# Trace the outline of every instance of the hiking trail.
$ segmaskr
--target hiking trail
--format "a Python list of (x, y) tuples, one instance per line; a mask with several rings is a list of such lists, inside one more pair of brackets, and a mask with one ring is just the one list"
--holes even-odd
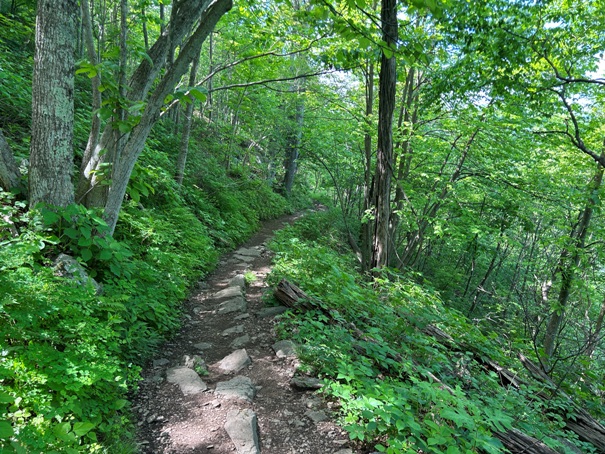
[[(183, 306), (183, 324), (178, 334), (162, 347), (156, 358), (143, 372), (143, 379), (133, 400), (140, 452), (146, 454), (179, 454), (186, 453), (233, 454), (351, 454), (348, 435), (330, 419), (331, 406), (315, 394), (319, 381), (302, 376), (294, 379), (299, 364), (290, 341), (278, 342), (275, 335), (275, 316), (285, 311), (285, 307), (266, 307), (262, 297), (265, 292), (271, 292), (265, 281), (270, 270), (271, 256), (265, 245), (275, 231), (294, 221), (299, 215), (292, 215), (264, 223), (260, 231), (238, 249), (223, 256), (215, 271), (199, 283)], [(254, 273), (256, 279), (246, 287), (244, 272)]]

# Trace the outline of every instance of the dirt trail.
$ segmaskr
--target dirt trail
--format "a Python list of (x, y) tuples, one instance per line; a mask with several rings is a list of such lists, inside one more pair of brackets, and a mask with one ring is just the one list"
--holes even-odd
[[(178, 335), (165, 345), (152, 364), (144, 371), (140, 389), (133, 402), (134, 411), (138, 418), (138, 437), (141, 453), (201, 453), (224, 454), (240, 453), (285, 454), (352, 454), (346, 433), (327, 418), (331, 409), (310, 391), (295, 390), (289, 383), (298, 365), (294, 356), (278, 356), (272, 347), (276, 341), (273, 316), (260, 316), (264, 304), (261, 298), (268, 289), (265, 279), (270, 270), (271, 258), (265, 244), (275, 231), (294, 220), (296, 215), (265, 223), (259, 232), (239, 249), (223, 257), (218, 267), (198, 288), (184, 305), (184, 324)], [(256, 415), (259, 440), (256, 447), (254, 442), (232, 440), (224, 426), (237, 412)], [(247, 270), (256, 274), (256, 280), (245, 289), (246, 308), (233, 308), (230, 301), (241, 304), (240, 297), (220, 299), (216, 296), (231, 294), (233, 278)], [(242, 382), (252, 383), (251, 399), (232, 398), (216, 389), (235, 377)], [(238, 371), (225, 372), (218, 362), (235, 351), (244, 349), (252, 362)], [(165, 379), (184, 372), (195, 380), (191, 393), (183, 394), (188, 390)], [(206, 363), (207, 375), (201, 374), (202, 383), (190, 370), (201, 372), (199, 357)]]

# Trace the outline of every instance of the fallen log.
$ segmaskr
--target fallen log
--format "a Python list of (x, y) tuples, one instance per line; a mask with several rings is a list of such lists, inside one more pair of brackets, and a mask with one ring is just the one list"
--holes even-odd
[(292, 309), (305, 310), (311, 310), (316, 309), (318, 305), (312, 303), (312, 299), (298, 287), (285, 279), (282, 279), (275, 288), (274, 293), (275, 298), (284, 305)]
[(552, 381), (552, 379), (530, 360), (520, 353), (518, 357), (521, 362), (534, 378), (548, 387), (554, 394), (567, 400), (574, 413), (569, 415), (567, 411), (559, 413), (565, 420), (567, 429), (577, 434), (580, 440), (591, 443), (601, 452), (605, 452), (605, 427), (576, 403)]
[(493, 433), (502, 443), (508, 451), (513, 454), (557, 454), (557, 451), (554, 450), (538, 440), (531, 437), (523, 433), (516, 429), (512, 429), (504, 433)]

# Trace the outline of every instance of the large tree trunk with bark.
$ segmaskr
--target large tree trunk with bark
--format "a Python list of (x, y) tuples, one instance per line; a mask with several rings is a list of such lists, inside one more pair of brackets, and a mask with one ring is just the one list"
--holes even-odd
[(32, 93), (32, 128), (29, 179), (30, 207), (42, 202), (58, 206), (66, 206), (74, 201), (74, 188), (71, 180), (73, 160), (74, 88), (76, 38), (77, 32), (78, 4), (73, 0), (39, 0), (36, 25), (36, 48), (34, 62)]
[(388, 265), (391, 211), (391, 181), (393, 165), (393, 116), (395, 104), (396, 86), (397, 78), (395, 53), (398, 36), (397, 5), (396, 0), (382, 0), (381, 15), (381, 23), (383, 40), (390, 49), (382, 51), (381, 66), (379, 80), (379, 114), (377, 148), (376, 167), (374, 180), (373, 199), (374, 215), (372, 247), (370, 265), (371, 269), (381, 268)]

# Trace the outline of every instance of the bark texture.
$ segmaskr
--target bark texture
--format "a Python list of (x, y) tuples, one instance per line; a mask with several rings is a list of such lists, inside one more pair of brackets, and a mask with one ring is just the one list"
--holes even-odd
[(382, 54), (379, 81), (379, 114), (376, 166), (373, 194), (374, 215), (373, 234), (370, 268), (381, 268), (388, 265), (388, 261), (391, 208), (391, 186), (393, 150), (393, 115), (395, 106), (396, 84), (397, 80), (395, 50), (398, 37), (397, 8), (397, 0), (383, 0), (381, 10), (381, 21), (383, 40), (389, 47), (390, 59), (384, 50)]
[[(185, 114), (183, 123), (183, 127), (180, 144), (179, 154), (177, 159), (176, 174), (175, 178), (179, 186), (181, 186), (183, 181), (186, 163), (188, 155), (191, 129), (194, 106), (193, 100), (188, 103), (184, 110)], [(195, 85), (196, 77), (200, 59), (200, 54), (197, 54), (192, 63), (189, 79), (189, 87), (193, 87)]]
[[(292, 191), (296, 174), (298, 169), (298, 164), (299, 152), (302, 141), (302, 132), (304, 117), (304, 99), (298, 98), (296, 105), (296, 110), (293, 127), (294, 129), (289, 135), (286, 148), (286, 158), (284, 164), (285, 169), (284, 182), (284, 191), (286, 196), (289, 197)], [(300, 89), (296, 90), (300, 93)]]
[(77, 28), (78, 6), (76, 0), (39, 0), (36, 24), (36, 48), (34, 62), (32, 94), (32, 131), (29, 175), (30, 205), (34, 207), (39, 201), (59, 206), (66, 206), (74, 201), (74, 188), (71, 180), (73, 161), (74, 83), (75, 49)]

